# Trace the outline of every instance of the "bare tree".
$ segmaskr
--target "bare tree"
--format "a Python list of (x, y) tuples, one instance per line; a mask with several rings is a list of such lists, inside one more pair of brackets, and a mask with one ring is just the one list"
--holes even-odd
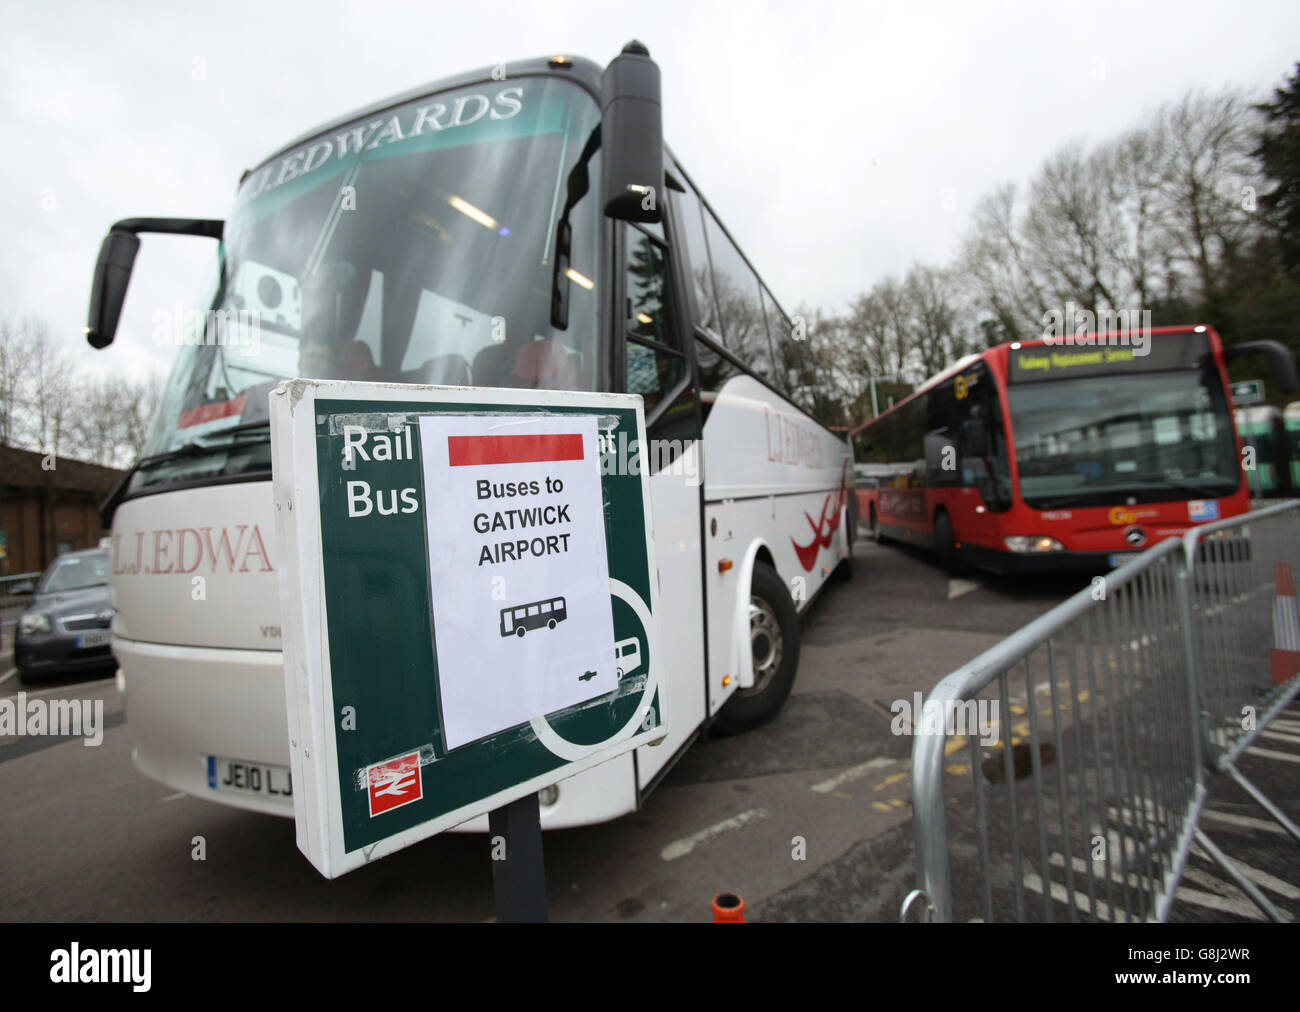
[(1159, 138), (1166, 152), (1158, 190), (1164, 204), (1163, 238), (1171, 258), (1190, 272), (1201, 299), (1219, 294), (1223, 267), (1239, 257), (1244, 246), (1261, 228), (1257, 219), (1243, 210), (1241, 193), (1246, 186), (1260, 187), (1263, 180), (1253, 154), (1258, 115), (1247, 96), (1239, 90), (1230, 89), (1211, 95), (1196, 91), (1159, 110), (1150, 128)]
[(119, 376), (106, 376), (84, 380), (80, 387), (79, 399), (81, 408), (70, 426), (69, 435), (72, 451), (78, 458), (105, 466), (118, 467), (129, 465), (141, 452), (158, 398), (159, 385), (156, 379), (134, 380)]
[(33, 351), (31, 340), (25, 330), (15, 325), (8, 317), (0, 318), (0, 446), (15, 446), (23, 441), (25, 422), (24, 400)]
[(928, 377), (939, 372), (962, 353), (964, 343), (958, 336), (958, 313), (950, 291), (951, 287), (946, 272), (928, 265), (916, 264), (910, 270), (904, 281), (903, 290), (908, 304), (914, 348), (923, 376)]
[(1211, 96), (1195, 91), (1153, 113), (1140, 127), (1087, 151), (1079, 141), (1065, 146), (1047, 160), (1029, 185), (1024, 203), (1010, 183), (993, 190), (978, 205), (958, 263), (963, 285), (982, 318), (980, 326), (990, 340), (1019, 338), (1041, 331), (1047, 310), (1062, 310), (1068, 301), (1093, 312), (1147, 309), (1153, 302), (1186, 299), (1203, 300), (1220, 294), (1234, 265), (1245, 255), (1263, 226), (1242, 205), (1244, 187), (1261, 185), (1252, 153), (1256, 113), (1241, 92), (1229, 90)]
[(51, 341), (46, 321), (36, 318), (25, 318), (22, 325), (31, 349), (27, 372), (25, 404), (27, 442), (34, 444), (43, 453), (59, 456), (62, 451), (74, 398), (74, 367), (70, 358)]
[(16, 446), (59, 457), (70, 457), (117, 468), (129, 464), (141, 451), (159, 399), (160, 386), (156, 377), (135, 380), (119, 376), (87, 376), (77, 369), (71, 357), (52, 341), (45, 321), (27, 316), (15, 325), (10, 318), (0, 318), (0, 445)]

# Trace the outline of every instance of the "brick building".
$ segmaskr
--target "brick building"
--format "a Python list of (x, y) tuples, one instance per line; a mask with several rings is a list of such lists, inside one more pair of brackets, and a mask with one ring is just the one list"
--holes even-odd
[(99, 538), (109, 533), (102, 530), (98, 512), (99, 504), (123, 477), (124, 471), (60, 457), (49, 470), (42, 467), (45, 454), (0, 445), (0, 530), (3, 534), (4, 558), (0, 560), (0, 575), (41, 571), (58, 553), (96, 546)]

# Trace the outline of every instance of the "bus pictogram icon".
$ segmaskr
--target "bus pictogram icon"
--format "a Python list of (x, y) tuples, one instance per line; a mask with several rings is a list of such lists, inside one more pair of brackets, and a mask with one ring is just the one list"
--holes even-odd
[(530, 630), (545, 628), (554, 629), (560, 621), (564, 621), (567, 617), (565, 597), (556, 597), (523, 605), (504, 608), (500, 610), (500, 630), (503, 637), (514, 635), (522, 638)]
[(616, 674), (620, 679), (630, 674), (641, 667), (642, 661), (640, 642), (636, 636), (615, 643)]

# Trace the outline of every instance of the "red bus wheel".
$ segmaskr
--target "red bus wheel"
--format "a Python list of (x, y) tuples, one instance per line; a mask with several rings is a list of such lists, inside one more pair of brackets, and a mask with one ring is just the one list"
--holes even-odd
[(934, 529), (934, 549), (940, 565), (944, 570), (950, 573), (956, 573), (961, 569), (959, 552), (956, 546), (950, 518), (946, 512), (941, 511), (936, 514)]

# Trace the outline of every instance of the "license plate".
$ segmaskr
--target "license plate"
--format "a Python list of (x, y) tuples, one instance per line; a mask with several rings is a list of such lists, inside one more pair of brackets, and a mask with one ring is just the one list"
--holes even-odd
[(292, 797), (291, 773), (288, 768), (268, 764), (254, 763), (215, 756), (206, 756), (208, 786), (212, 789), (265, 797)]
[(78, 649), (102, 646), (107, 645), (110, 641), (110, 631), (97, 631), (82, 634), (77, 637), (75, 642)]
[(1142, 553), (1133, 552), (1131, 553), (1119, 553), (1111, 554), (1109, 558), (1110, 567), (1115, 568), (1138, 557)]

